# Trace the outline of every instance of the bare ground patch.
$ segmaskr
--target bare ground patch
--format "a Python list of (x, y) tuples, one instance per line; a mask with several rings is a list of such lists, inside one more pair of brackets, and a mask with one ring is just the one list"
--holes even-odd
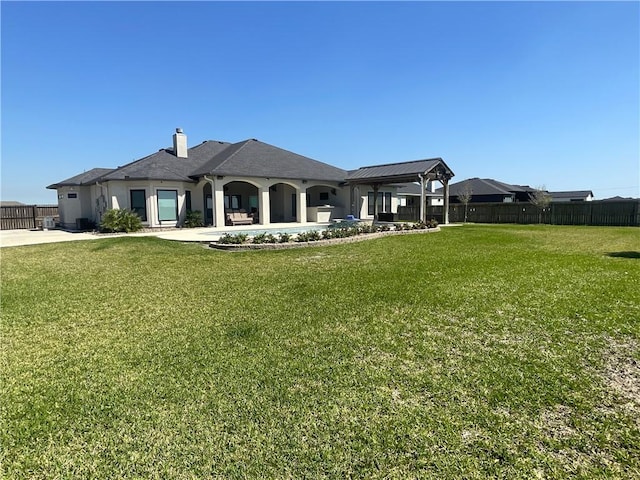
[(640, 414), (640, 362), (636, 359), (639, 349), (639, 342), (634, 339), (620, 340), (611, 338), (609, 341), (609, 347), (606, 352), (606, 361), (601, 375), (607, 389), (614, 393), (623, 401), (622, 408), (631, 413)]

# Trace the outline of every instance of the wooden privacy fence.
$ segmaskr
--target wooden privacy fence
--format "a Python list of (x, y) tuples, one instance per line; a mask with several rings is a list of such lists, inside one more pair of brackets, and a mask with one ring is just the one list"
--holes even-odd
[[(467, 207), (467, 221), (477, 223), (506, 223), (529, 224), (541, 223), (559, 225), (636, 226), (640, 226), (640, 200), (603, 201), (552, 203), (542, 211), (537, 207), (528, 202), (502, 203), (470, 203)], [(462, 203), (450, 204), (449, 215), (449, 221), (455, 223), (461, 223), (465, 221), (465, 207)], [(397, 220), (415, 221), (419, 220), (419, 207), (398, 207)], [(435, 219), (441, 223), (443, 216), (443, 206), (432, 206), (427, 208), (427, 219)]]
[(0, 229), (4, 230), (17, 229), (32, 229), (41, 227), (44, 217), (53, 217), (56, 222), (59, 222), (58, 205), (20, 205), (16, 206), (0, 206)]

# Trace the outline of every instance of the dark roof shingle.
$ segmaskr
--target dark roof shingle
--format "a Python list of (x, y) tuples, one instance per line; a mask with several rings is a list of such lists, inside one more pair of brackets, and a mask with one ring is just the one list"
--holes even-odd
[(269, 178), (320, 180), (338, 182), (344, 181), (347, 171), (327, 164), (256, 140), (250, 139), (232, 145), (212, 158), (198, 169), (191, 173), (191, 177), (198, 177), (203, 175), (250, 176)]
[(114, 169), (106, 168), (95, 168), (69, 178), (45, 187), (48, 189), (56, 189), (65, 186), (80, 186), (93, 184), (107, 174), (114, 171)]

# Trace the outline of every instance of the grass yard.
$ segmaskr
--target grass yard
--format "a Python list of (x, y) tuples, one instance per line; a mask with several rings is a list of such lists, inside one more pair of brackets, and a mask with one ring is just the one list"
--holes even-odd
[(2, 383), (0, 395), (2, 475), (6, 478), (457, 478), (640, 478), (640, 229), (632, 228), (467, 225), (428, 235), (394, 236), (353, 244), (280, 251), (230, 253), (151, 238), (120, 238), (2, 249)]

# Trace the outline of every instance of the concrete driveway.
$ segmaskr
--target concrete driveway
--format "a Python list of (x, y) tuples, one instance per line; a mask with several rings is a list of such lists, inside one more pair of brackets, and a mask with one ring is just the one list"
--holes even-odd
[(84, 232), (71, 232), (60, 230), (4, 230), (0, 231), (0, 247), (7, 247), (62, 242), (88, 240), (95, 240), (117, 236), (159, 236), (163, 233), (167, 234), (167, 232), (149, 232), (129, 234), (100, 235)]
[(0, 247), (7, 247), (38, 244), (60, 242), (79, 240), (90, 240), (99, 238), (98, 236), (87, 233), (74, 233), (58, 230), (2, 230), (0, 233)]
[[(248, 228), (240, 226), (234, 227), (225, 226), (220, 228), (212, 227), (191, 228), (162, 230), (147, 232), (124, 234), (110, 234), (78, 233), (59, 230), (0, 230), (0, 247), (7, 247), (84, 240), (95, 240), (119, 236), (135, 237), (140, 236), (155, 236), (162, 239), (186, 242), (208, 243), (218, 239), (222, 234), (245, 230)], [(296, 223), (272, 224), (268, 226), (257, 225), (250, 227), (255, 230), (274, 232), (283, 229), (302, 227), (316, 227), (320, 229), (326, 228), (326, 224), (309, 222), (304, 224)]]

